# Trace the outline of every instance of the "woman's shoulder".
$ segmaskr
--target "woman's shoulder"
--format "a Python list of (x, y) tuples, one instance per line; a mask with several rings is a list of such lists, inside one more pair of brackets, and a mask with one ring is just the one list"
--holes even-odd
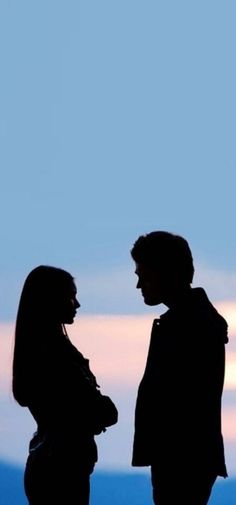
[(83, 363), (88, 362), (88, 359), (84, 357), (81, 351), (79, 351), (77, 347), (73, 344), (69, 338), (65, 338), (61, 347), (61, 351), (63, 356), (67, 357), (72, 358), (70, 359), (76, 360), (80, 363)]

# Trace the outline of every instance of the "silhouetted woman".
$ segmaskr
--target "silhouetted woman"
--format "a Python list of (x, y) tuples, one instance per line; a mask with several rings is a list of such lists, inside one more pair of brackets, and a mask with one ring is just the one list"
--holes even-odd
[(21, 406), (28, 407), (37, 424), (37, 430), (30, 443), (25, 472), (25, 489), (30, 505), (51, 505), (63, 503), (67, 505), (88, 505), (89, 499), (90, 476), (97, 460), (97, 451), (94, 435), (102, 432), (109, 426), (117, 422), (117, 410), (110, 398), (100, 393), (95, 377), (90, 370), (88, 361), (72, 344), (68, 337), (64, 324), (72, 324), (77, 310), (80, 305), (76, 297), (76, 287), (72, 276), (64, 270), (49, 266), (39, 266), (30, 272), (23, 287), (19, 305), (16, 324), (13, 366), (13, 393), (16, 400)]

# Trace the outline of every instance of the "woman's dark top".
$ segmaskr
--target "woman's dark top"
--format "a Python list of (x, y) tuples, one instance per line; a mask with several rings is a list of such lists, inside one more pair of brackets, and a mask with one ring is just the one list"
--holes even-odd
[(100, 433), (109, 426), (117, 422), (117, 410), (110, 398), (101, 394), (95, 377), (89, 367), (89, 363), (65, 335), (59, 335), (52, 349), (46, 345), (40, 356), (35, 349), (35, 362), (30, 363), (30, 372), (28, 376), (28, 384), (26, 384), (26, 400), (23, 404), (28, 407), (37, 424), (38, 429), (30, 443), (30, 453), (43, 446), (47, 449), (47, 454), (61, 458), (65, 461), (76, 453), (76, 462), (84, 467), (92, 468), (97, 460), (97, 448), (93, 436)]

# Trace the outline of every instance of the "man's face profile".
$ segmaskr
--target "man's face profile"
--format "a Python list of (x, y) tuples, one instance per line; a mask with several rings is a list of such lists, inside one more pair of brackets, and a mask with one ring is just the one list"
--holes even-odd
[(156, 305), (163, 303), (164, 288), (163, 283), (163, 277), (160, 271), (144, 264), (140, 263), (136, 263), (135, 274), (138, 276), (137, 289), (141, 289), (141, 291), (144, 301), (144, 303), (151, 306)]

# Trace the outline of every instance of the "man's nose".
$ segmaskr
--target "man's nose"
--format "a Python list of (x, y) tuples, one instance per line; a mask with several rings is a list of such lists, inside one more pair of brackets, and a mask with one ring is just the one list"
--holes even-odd
[(139, 279), (136, 286), (137, 289), (140, 289), (141, 288), (141, 284)]

